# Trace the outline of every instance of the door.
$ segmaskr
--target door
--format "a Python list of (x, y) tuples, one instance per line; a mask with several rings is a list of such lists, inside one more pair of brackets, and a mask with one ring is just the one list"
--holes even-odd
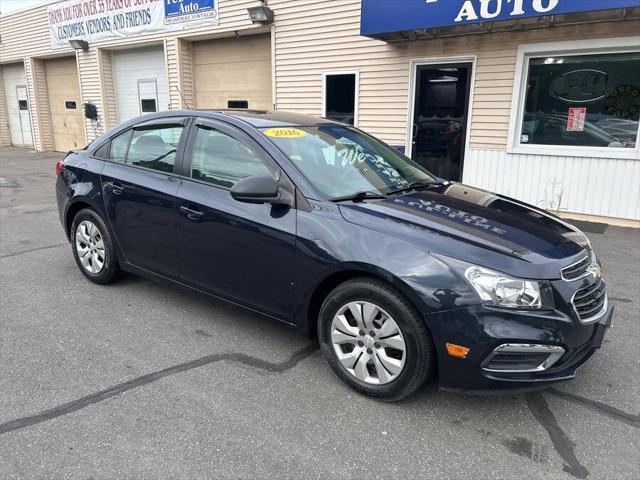
[(412, 158), (426, 168), (438, 176), (450, 181), (461, 181), (464, 162), (466, 138), (468, 130), (468, 114), (472, 67), (473, 63), (457, 63), (453, 64), (418, 65), (416, 75), (416, 87), (412, 147)]
[(21, 139), (21, 145), (25, 146), (29, 146), (33, 145), (32, 133), (31, 132), (31, 122), (28, 98), (27, 87), (23, 85), (16, 87), (16, 94), (18, 105), (19, 122)]
[(152, 47), (118, 51), (113, 52), (113, 67), (117, 105), (118, 121), (123, 122), (147, 113), (167, 110), (169, 103), (164, 54), (164, 49), (160, 47)]
[(75, 149), (81, 148), (86, 144), (85, 133), (85, 123), (80, 95), (76, 58), (71, 56), (62, 58), (45, 60), (45, 71), (54, 145), (56, 151), (64, 152)]
[(232, 108), (238, 104), (251, 109), (264, 109), (268, 110), (273, 109), (271, 62), (271, 38), (269, 34), (261, 35), (193, 42), (194, 89), (195, 101), (197, 108), (213, 109)]
[(271, 158), (245, 134), (223, 123), (204, 120), (191, 129), (185, 172), (190, 179), (182, 181), (178, 193), (178, 213), (177, 228), (180, 251), (180, 276), (188, 283), (282, 319), (291, 319), (293, 288), (292, 284), (295, 250), (296, 210), (288, 207), (265, 204), (251, 204), (238, 202), (231, 197), (230, 188), (239, 181), (252, 175), (276, 175), (279, 170)]
[(185, 130), (185, 121), (173, 118), (150, 122), (136, 127), (111, 140), (109, 159), (102, 172), (102, 186), (108, 216), (120, 246), (123, 250), (128, 261), (134, 265), (165, 276), (178, 278), (178, 255), (176, 241), (176, 197), (179, 181), (174, 169), (181, 156), (181, 140)]
[(12, 146), (27, 147), (33, 146), (30, 112), (30, 106), (27, 95), (26, 80), (24, 66), (21, 62), (20, 64), (2, 66), (2, 77), (6, 102), (9, 127)]

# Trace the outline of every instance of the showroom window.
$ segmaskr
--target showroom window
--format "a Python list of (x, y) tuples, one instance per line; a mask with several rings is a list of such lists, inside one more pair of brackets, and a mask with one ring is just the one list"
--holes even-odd
[(323, 117), (328, 119), (333, 120), (351, 125), (357, 126), (358, 114), (358, 90), (359, 76), (358, 72), (326, 72), (323, 76), (324, 81), (323, 111)]
[(521, 152), (563, 155), (628, 156), (635, 157), (638, 151), (638, 139), (640, 116), (640, 68), (640, 52), (571, 53), (572, 51), (533, 53), (523, 56), (520, 106), (511, 145)]

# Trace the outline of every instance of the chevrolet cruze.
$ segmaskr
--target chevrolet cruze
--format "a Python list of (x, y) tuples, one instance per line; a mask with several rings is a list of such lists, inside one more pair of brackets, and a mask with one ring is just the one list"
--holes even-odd
[(379, 399), (396, 400), (409, 395), (433, 378), (442, 389), (462, 391), (528, 390), (572, 378), (600, 346), (612, 316), (600, 265), (587, 238), (579, 230), (543, 210), (507, 197), (438, 178), (384, 143), (355, 128), (318, 118), (280, 112), (175, 111), (148, 115), (128, 122), (99, 137), (83, 150), (70, 153), (56, 165), (59, 215), (80, 271), (93, 283), (108, 284), (125, 271), (186, 286), (276, 319), (318, 339), (325, 359), (338, 377), (355, 390)]

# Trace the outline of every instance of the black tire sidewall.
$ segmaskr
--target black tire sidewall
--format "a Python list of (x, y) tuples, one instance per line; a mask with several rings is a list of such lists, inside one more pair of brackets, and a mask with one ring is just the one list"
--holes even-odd
[[(339, 378), (359, 392), (383, 400), (397, 400), (409, 395), (423, 385), (431, 371), (433, 349), (430, 336), (423, 320), (409, 302), (396, 290), (380, 281), (363, 279), (346, 282), (339, 286), (328, 295), (319, 312), (318, 327), (318, 336), (323, 355)], [(373, 303), (383, 309), (394, 319), (401, 331), (406, 345), (406, 356), (404, 368), (397, 378), (387, 384), (381, 385), (372, 385), (358, 379), (349, 373), (340, 363), (333, 349), (331, 341), (331, 327), (333, 318), (338, 309), (352, 301), (365, 301)]]
[[(95, 283), (100, 284), (106, 284), (112, 282), (119, 270), (116, 253), (111, 235), (105, 223), (100, 216), (94, 211), (90, 209), (82, 209), (76, 215), (72, 223), (70, 235), (73, 254), (77, 265), (86, 278)], [(81, 222), (86, 220), (91, 222), (99, 229), (104, 244), (106, 256), (104, 265), (101, 271), (95, 274), (86, 270), (82, 264), (77, 251), (75, 237), (77, 228)]]

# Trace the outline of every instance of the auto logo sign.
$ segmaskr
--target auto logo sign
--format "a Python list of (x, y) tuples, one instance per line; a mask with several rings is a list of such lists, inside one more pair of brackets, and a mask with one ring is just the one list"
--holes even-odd
[(194, 20), (211, 19), (217, 19), (218, 15), (217, 8), (217, 0), (164, 0), (165, 17), (164, 22), (166, 24), (186, 22)]

